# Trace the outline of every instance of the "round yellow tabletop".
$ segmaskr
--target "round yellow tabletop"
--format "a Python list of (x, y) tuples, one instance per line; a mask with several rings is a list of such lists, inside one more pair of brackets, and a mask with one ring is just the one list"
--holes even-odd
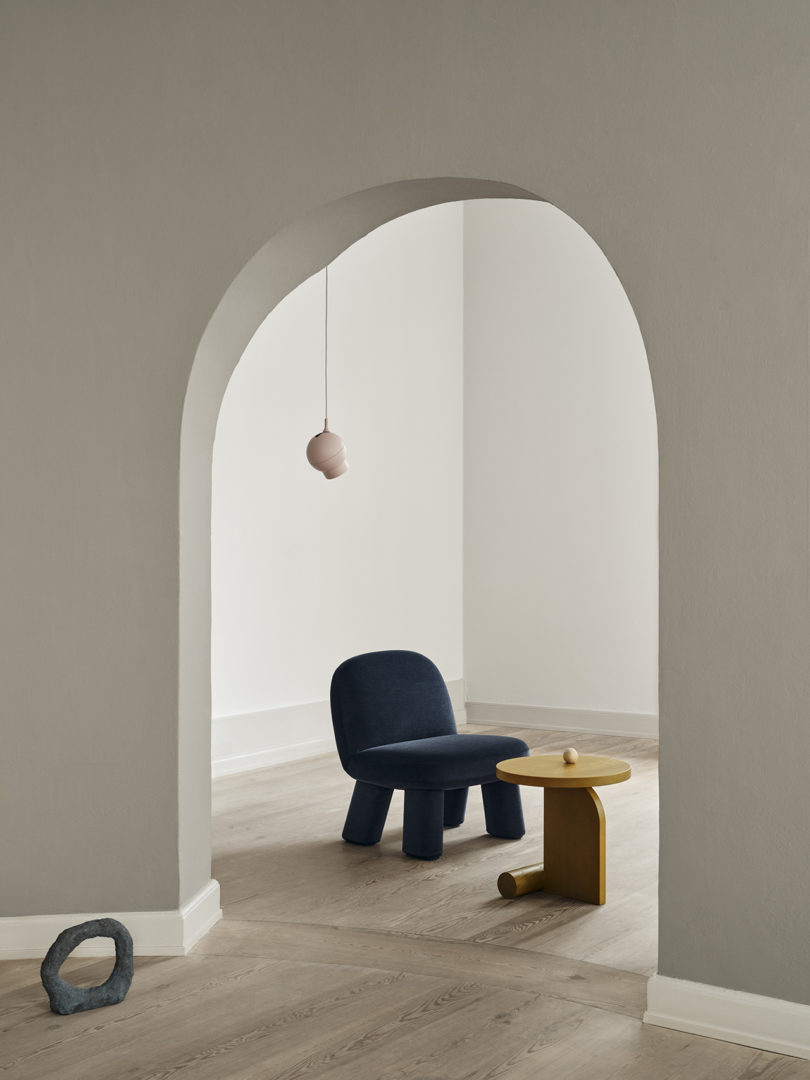
[(626, 762), (608, 757), (591, 755), (579, 755), (577, 762), (570, 764), (564, 762), (561, 754), (548, 755), (532, 755), (504, 760), (496, 765), (496, 777), (510, 783), (551, 788), (588, 788), (619, 783), (629, 779), (632, 767)]

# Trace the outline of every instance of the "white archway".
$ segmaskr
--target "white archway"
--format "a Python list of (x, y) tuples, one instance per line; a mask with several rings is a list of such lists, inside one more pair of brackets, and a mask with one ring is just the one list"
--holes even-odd
[(200, 342), (186, 395), (181, 442), (180, 524), (179, 787), (181, 904), (197, 892), (210, 874), (210, 516), (212, 447), (219, 409), (229, 379), (249, 341), (269, 312), (291, 291), (367, 233), (390, 220), (431, 205), (480, 198), (543, 200), (538, 195), (498, 182), (452, 179), (436, 179), (389, 184), (341, 199), (282, 231), (264, 246), (236, 278), (221, 301)]

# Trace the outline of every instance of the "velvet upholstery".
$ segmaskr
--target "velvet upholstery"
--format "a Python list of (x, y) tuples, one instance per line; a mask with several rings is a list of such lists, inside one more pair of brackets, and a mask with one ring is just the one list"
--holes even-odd
[(428, 737), (367, 748), (351, 758), (351, 775), (358, 779), (392, 788), (432, 790), (445, 790), (484, 784), (495, 780), (495, 765), (506, 758), (524, 756), (527, 746), (522, 740), (506, 736), (490, 735), (466, 735), (452, 734)]
[(525, 833), (519, 787), (495, 779), (495, 766), (499, 760), (528, 755), (528, 747), (522, 740), (507, 736), (458, 734), (446, 684), (434, 663), (420, 654), (400, 649), (363, 654), (343, 662), (333, 675), (330, 698), (336, 744), (344, 770), (357, 781), (342, 835), (350, 843), (373, 844), (380, 840), (393, 789), (405, 790), (403, 852), (416, 858), (433, 859), (442, 854), (442, 829), (463, 824), (469, 786), (481, 785), (487, 831), (495, 837), (518, 838)]

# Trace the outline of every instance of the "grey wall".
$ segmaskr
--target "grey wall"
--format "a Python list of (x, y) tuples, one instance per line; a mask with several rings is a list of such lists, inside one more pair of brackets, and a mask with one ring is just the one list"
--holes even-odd
[[(803, 856), (807, 801), (803, 762), (809, 746), (807, 263), (810, 8), (801, 0), (766, 5), (742, 0), (621, 0), (489, 3), (463, 0), (305, 2), (177, 0), (171, 4), (29, 0), (2, 5), (2, 260), (0, 264), (2, 566), (2, 913), (172, 908), (207, 878), (205, 622), (205, 479), (215, 418), (216, 340), (211, 336), (184, 425), (183, 526), (185, 577), (181, 596), (179, 562), (180, 426), (191, 365), (210, 315), (253, 253), (291, 222), (312, 223), (294, 233), (274, 279), (281, 290), (380, 219), (402, 212), (412, 195), (350, 203), (319, 241), (317, 208), (352, 192), (419, 177), (476, 177), (507, 181), (558, 204), (590, 233), (612, 261), (638, 316), (652, 370), (659, 427), (662, 788), (661, 971), (666, 974), (809, 1003), (810, 863)], [(229, 309), (238, 323), (239, 290)]]

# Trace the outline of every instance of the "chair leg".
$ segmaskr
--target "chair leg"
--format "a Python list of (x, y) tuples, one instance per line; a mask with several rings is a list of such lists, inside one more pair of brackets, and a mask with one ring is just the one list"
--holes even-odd
[(445, 828), (453, 828), (459, 826), (464, 822), (468, 793), (468, 788), (461, 788), (444, 791), (444, 815), (443, 822)]
[(437, 859), (442, 854), (443, 844), (444, 792), (440, 790), (405, 790), (402, 851), (411, 857), (427, 860)]
[(481, 785), (487, 833), (495, 837), (513, 839), (519, 839), (525, 834), (525, 828), (519, 786), (499, 780)]
[(381, 837), (393, 792), (392, 789), (380, 787), (357, 780), (346, 818), (342, 835), (344, 840), (350, 843), (364, 845), (372, 845), (378, 843)]

